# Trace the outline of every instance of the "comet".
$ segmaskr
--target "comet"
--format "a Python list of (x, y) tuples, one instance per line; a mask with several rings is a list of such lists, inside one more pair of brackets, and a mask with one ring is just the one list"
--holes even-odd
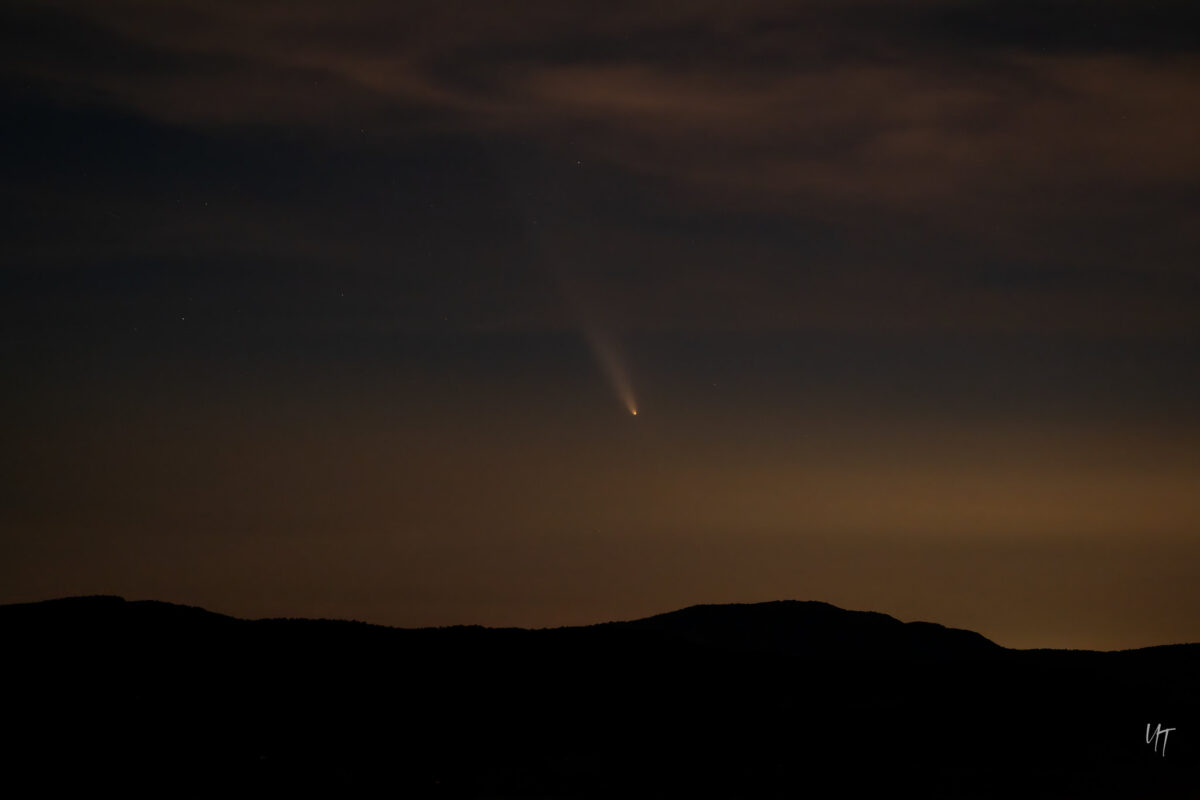
[(584, 329), (585, 337), (597, 361), (618, 399), (622, 403), (632, 416), (637, 416), (638, 407), (631, 380), (616, 343), (606, 330), (592, 320), (585, 318)]
[[(619, 402), (631, 416), (638, 416), (638, 407), (630, 374), (614, 333), (614, 327), (601, 299), (604, 295), (589, 276), (603, 271), (603, 265), (596, 262), (585, 263), (596, 249), (593, 244), (581, 239), (581, 233), (588, 230), (586, 225), (580, 225), (579, 218), (586, 215), (566, 213), (559, 202), (561, 175), (548, 173), (549, 184), (540, 185), (538, 173), (525, 170), (510, 173), (510, 179), (518, 186), (534, 181), (532, 189), (518, 193), (513, 202), (529, 204), (531, 197), (553, 196), (557, 202), (527, 206), (524, 217), (530, 248), (554, 283), (578, 323), (578, 328)], [(510, 159), (499, 158), (497, 163), (508, 164)]]

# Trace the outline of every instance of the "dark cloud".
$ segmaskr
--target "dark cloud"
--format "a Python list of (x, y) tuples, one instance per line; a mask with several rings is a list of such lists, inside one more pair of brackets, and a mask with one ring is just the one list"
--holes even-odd
[(1127, 0), (1099, 0), (1094, 3), (1074, 0), (974, 0), (960, 3), (917, 4), (913, 17), (922, 24), (913, 32), (919, 37), (924, 30), (929, 38), (943, 38), (962, 46), (989, 46), (1048, 52), (1077, 53), (1142, 54), (1154, 57), (1200, 51), (1200, 9), (1185, 0), (1134, 2)]
[[(348, 269), (400, 269), (417, 286), (444, 285), (424, 305), (445, 306), (455, 281), (429, 275), (454, 272), (466, 286), (488, 285), (497, 269), (518, 277), (503, 302), (482, 304), (480, 325), (557, 324), (559, 317), (539, 310), (546, 262), (571, 249), (632, 327), (782, 325), (918, 327), (997, 323), (1015, 303), (1032, 324), (1104, 331), (1110, 311), (1139, 328), (1186, 329), (1194, 294), (1193, 273), (1199, 228), (1191, 197), (1200, 181), (1199, 59), (1190, 44), (1192, 11), (1182, 4), (937, 2), (613, 4), (600, 13), (581, 4), (527, 3), (513, 9), (486, 3), (176, 3), (166, 7), (130, 2), (12, 4), (6, 8), (4, 72), (31, 109), (9, 129), (20, 151), (14, 183), (32, 202), (18, 204), (7, 245), (21, 261), (43, 263), (68, 239), (112, 256), (190, 249), (217, 257), (281, 256)], [(998, 264), (1021, 275), (1047, 270), (1045, 280), (1000, 281), (962, 277)], [(1158, 275), (1132, 294), (1116, 291), (1106, 274)], [(888, 300), (907, 295), (926, 310), (919, 316)], [(65, 221), (78, 226), (70, 239), (43, 233)], [(1060, 294), (1065, 274), (1079, 291)], [(469, 225), (470, 244), (453, 231)]]

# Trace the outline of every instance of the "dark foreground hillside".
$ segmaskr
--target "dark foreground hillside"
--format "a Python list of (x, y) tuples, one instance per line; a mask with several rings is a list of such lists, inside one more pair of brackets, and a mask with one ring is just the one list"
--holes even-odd
[[(95, 597), (0, 607), (5, 680), (3, 774), (10, 786), (31, 778), (41, 794), (117, 792), (138, 795), (471, 797), (760, 796), (887, 796), (914, 788), (923, 797), (1191, 797), (1200, 788), (1200, 644), (1114, 653), (1006, 650), (973, 633), (814, 603), (700, 606), (633, 622), (549, 630), (460, 628), (401, 630), (340, 621), (241, 620), (170, 604)], [(1146, 723), (1170, 728), (1165, 757), (1145, 742)]]

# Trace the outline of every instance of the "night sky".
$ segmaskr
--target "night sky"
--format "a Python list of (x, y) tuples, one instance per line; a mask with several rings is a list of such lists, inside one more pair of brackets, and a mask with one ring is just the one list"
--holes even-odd
[(974, 629), (1004, 645), (1115, 648), (1200, 639), (1200, 10), (1189, 2), (964, 0), (766, 2), (291, 2), (7, 0), (0, 9), (0, 414), (0, 603), (99, 592), (193, 604), (240, 616), (329, 616), (406, 626), (470, 623), (540, 627), (638, 617), (696, 603), (810, 599)]

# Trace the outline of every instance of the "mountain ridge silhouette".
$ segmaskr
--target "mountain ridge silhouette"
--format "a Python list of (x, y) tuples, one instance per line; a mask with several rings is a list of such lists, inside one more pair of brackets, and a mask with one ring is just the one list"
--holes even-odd
[[(8, 689), (6, 724), (19, 735), (0, 755), (5, 774), (39, 780), (47, 793), (92, 791), (98, 786), (162, 796), (222, 793), (363, 796), (386, 792), (414, 797), (796, 796), (832, 782), (853, 796), (916, 788), (924, 797), (1186, 796), (1200, 781), (1200, 644), (1167, 645), (1127, 651), (1017, 650), (1003, 647), (974, 632), (809, 601), (698, 605), (633, 620), (539, 629), (464, 626), (393, 628), (351, 620), (276, 618), (249, 620), (167, 602), (88, 596), (0, 606), (0, 631)], [(1173, 728), (1166, 758), (1144, 741), (1147, 723)]]
[[(1067, 648), (1011, 648), (998, 644), (977, 632), (925, 620), (904, 621), (882, 612), (846, 609), (821, 600), (778, 600), (740, 603), (696, 604), (639, 618), (573, 625), (532, 627), (465, 624), (413, 627), (393, 626), (353, 619), (336, 618), (280, 617), (243, 618), (190, 605), (158, 600), (131, 600), (119, 595), (79, 595), (0, 605), (0, 624), (11, 624), (23, 615), (28, 620), (70, 622), (94, 621), (98, 614), (135, 614), (145, 621), (166, 620), (217, 623), (271, 623), (341, 625), (401, 632), (459, 631), (519, 632), (525, 633), (614, 630), (660, 632), (698, 643), (804, 654), (805, 649), (778, 638), (786, 632), (802, 637), (823, 636), (822, 643), (845, 646), (863, 656), (879, 657), (884, 654), (875, 648), (854, 646), (843, 636), (834, 635), (837, 628), (877, 638), (880, 644), (894, 644), (906, 649), (924, 643), (948, 656), (957, 648), (962, 652), (981, 654), (1000, 651), (1028, 653), (1146, 653), (1167, 648), (1200, 648), (1200, 642), (1175, 642), (1114, 650)], [(747, 632), (768, 635), (774, 648), (748, 638)]]

